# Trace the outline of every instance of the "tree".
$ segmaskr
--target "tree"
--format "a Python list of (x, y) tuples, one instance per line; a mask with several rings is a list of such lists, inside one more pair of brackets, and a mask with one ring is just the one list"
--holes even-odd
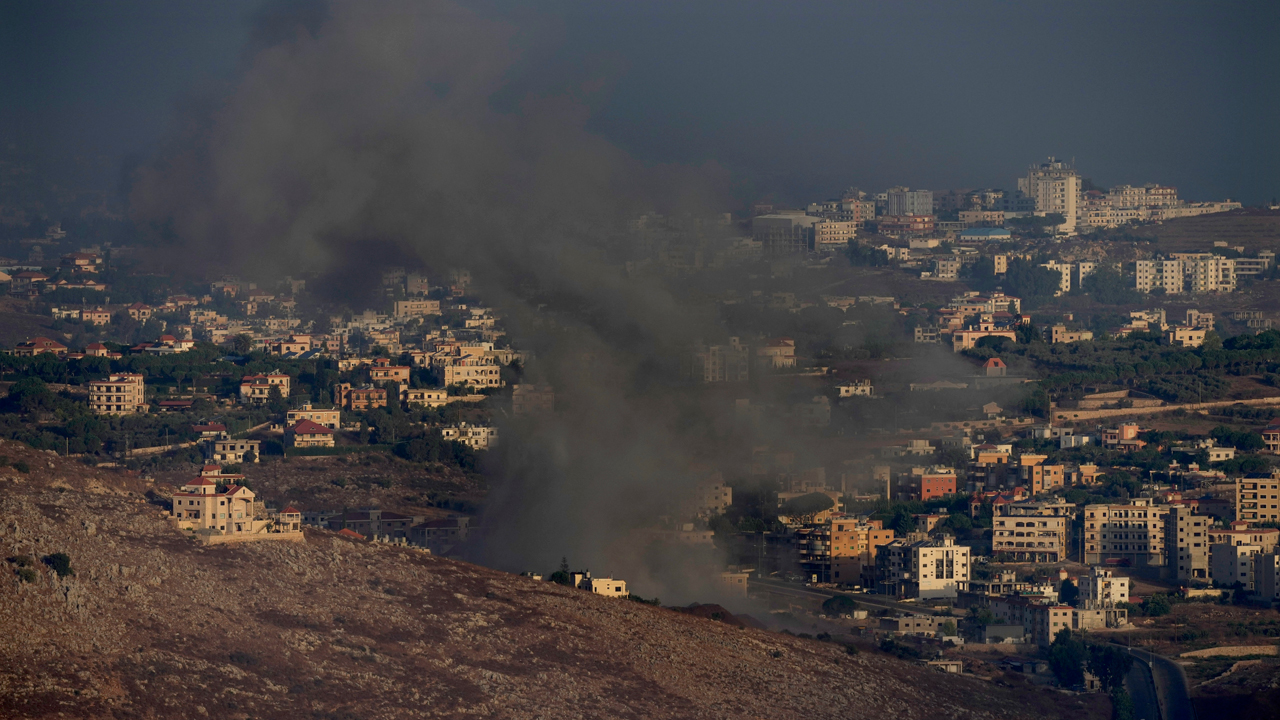
[(1169, 614), (1172, 609), (1169, 599), (1164, 594), (1155, 594), (1148, 598), (1144, 605), (1144, 614), (1148, 616), (1155, 617), (1163, 616)]
[(243, 461), (247, 464), (256, 462), (257, 456), (255, 452), (250, 449), (245, 452), (243, 456)]
[(1133, 662), (1133, 657), (1126, 651), (1114, 646), (1093, 645), (1089, 647), (1088, 671), (1096, 676), (1104, 689), (1111, 691), (1122, 686), (1125, 677), (1131, 669)]
[(955, 636), (957, 633), (957, 627), (954, 621), (948, 620), (942, 623), (939, 627), (939, 632), (942, 636), (947, 637)]
[(1063, 628), (1057, 634), (1049, 649), (1049, 666), (1061, 686), (1070, 687), (1082, 684), (1084, 680), (1083, 669), (1086, 657), (1086, 646), (1067, 628)]
[(824, 493), (815, 492), (803, 495), (787, 500), (780, 510), (780, 514), (802, 519), (810, 519), (817, 514), (833, 507), (835, 503), (831, 497)]
[(66, 553), (58, 552), (43, 557), (42, 561), (56, 572), (59, 578), (75, 574), (70, 564), (70, 558)]
[(232, 349), (239, 355), (247, 355), (252, 349), (253, 342), (251, 337), (246, 334), (237, 334), (232, 340)]
[(823, 612), (828, 615), (842, 615), (850, 613), (858, 608), (858, 604), (852, 597), (842, 594), (838, 594), (823, 602), (822, 607)]
[(1062, 580), (1059, 593), (1061, 602), (1074, 607), (1077, 603), (1079, 595), (1079, 589), (1069, 578)]

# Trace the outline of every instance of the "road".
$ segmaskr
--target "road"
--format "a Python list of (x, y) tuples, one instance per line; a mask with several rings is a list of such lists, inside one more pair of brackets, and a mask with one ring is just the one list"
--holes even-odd
[(1151, 673), (1146, 663), (1136, 659), (1123, 683), (1133, 702), (1135, 720), (1162, 720), (1154, 684)]
[(1169, 658), (1135, 648), (1131, 650), (1135, 657), (1150, 664), (1150, 670), (1160, 707), (1163, 712), (1163, 720), (1194, 720), (1194, 710), (1189, 697), (1189, 687), (1183, 667)]
[(933, 613), (929, 607), (917, 604), (896, 602), (883, 596), (838, 591), (812, 587), (778, 580), (750, 578), (748, 582), (748, 589), (759, 592), (764, 592), (807, 600), (820, 603), (837, 594), (845, 594), (853, 598), (861, 605), (897, 610), (912, 613)]

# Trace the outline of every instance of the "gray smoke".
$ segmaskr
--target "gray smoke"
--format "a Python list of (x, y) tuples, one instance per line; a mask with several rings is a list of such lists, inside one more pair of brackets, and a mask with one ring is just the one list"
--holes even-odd
[(678, 600), (703, 559), (683, 553), (655, 558), (634, 532), (677, 504), (691, 483), (690, 464), (705, 457), (714, 413), (679, 393), (658, 390), (675, 375), (674, 360), (687, 344), (719, 332), (709, 314), (682, 306), (662, 287), (625, 279), (616, 258), (627, 254), (627, 222), (643, 211), (699, 212), (725, 208), (724, 182), (715, 168), (646, 167), (583, 128), (589, 115), (583, 96), (513, 96), (523, 60), (516, 48), (517, 29), (443, 0), (371, 2), (339, 2), (292, 25), (281, 13), (268, 13), (269, 29), (257, 35), (240, 81), (216, 109), (192, 118), (189, 128), (160, 162), (142, 171), (131, 199), (136, 219), (156, 230), (171, 252), (196, 266), (220, 267), (263, 279), (306, 270), (321, 272), (337, 293), (355, 288), (382, 265), (471, 269), (480, 295), (506, 314), (516, 337), (536, 338), (539, 362), (529, 372), (553, 383), (567, 411), (548, 421), (512, 425), (484, 523), (491, 530), (482, 560), (509, 569), (551, 569), (564, 554), (581, 566), (631, 579), (639, 590)]

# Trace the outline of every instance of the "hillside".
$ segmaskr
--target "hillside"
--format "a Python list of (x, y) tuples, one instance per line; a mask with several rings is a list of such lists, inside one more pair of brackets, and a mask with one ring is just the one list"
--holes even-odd
[[(15, 443), (0, 441), (0, 544), (8, 561), (0, 586), (0, 706), (1, 717), (292, 718), (497, 717), (501, 718), (650, 717), (778, 718), (1085, 718), (1105, 709), (1105, 702), (1034, 689), (948, 676), (868, 650), (850, 656), (838, 645), (748, 628), (527, 579), (406, 549), (347, 541), (327, 532), (307, 532), (305, 543), (265, 543), (200, 548), (170, 527), (142, 479), (77, 465)], [(74, 575), (61, 578), (37, 559), (59, 551), (68, 554)], [(38, 558), (24, 569), (20, 555)]]
[(1244, 246), (1250, 255), (1264, 249), (1280, 251), (1280, 211), (1243, 209), (1234, 211), (1172, 220), (1156, 225), (1142, 226), (1131, 231), (1133, 235), (1158, 238), (1158, 244), (1155, 249), (1162, 253), (1206, 251), (1212, 249), (1214, 241), (1226, 242), (1229, 247)]

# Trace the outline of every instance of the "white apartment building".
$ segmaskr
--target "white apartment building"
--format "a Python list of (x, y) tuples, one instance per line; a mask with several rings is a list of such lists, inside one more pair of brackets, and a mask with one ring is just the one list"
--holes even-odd
[(89, 407), (95, 414), (108, 415), (117, 415), (132, 414), (146, 409), (144, 376), (140, 374), (123, 373), (110, 375), (106, 380), (92, 381), (88, 383)]
[(1184, 291), (1184, 276), (1181, 262), (1177, 260), (1169, 260), (1141, 260), (1136, 262), (1135, 273), (1137, 290), (1144, 292), (1149, 292), (1158, 287), (1163, 288), (1166, 293), (1180, 293)]
[(885, 592), (901, 597), (930, 598), (954, 598), (960, 590), (967, 589), (970, 577), (970, 547), (955, 545), (952, 537), (944, 536), (939, 539), (896, 540), (880, 547), (876, 557), (880, 585)]
[(1035, 211), (1038, 216), (1057, 212), (1064, 217), (1064, 223), (1057, 228), (1059, 232), (1074, 234), (1076, 229), (1081, 181), (1078, 172), (1069, 164), (1050, 157), (1047, 162), (1030, 166), (1028, 177), (1018, 179), (1018, 187), (1020, 191), (1035, 201)]
[(474, 426), (464, 422), (457, 425), (441, 427), (442, 438), (447, 441), (455, 441), (477, 450), (485, 450), (498, 446), (498, 431), (496, 427)]
[(1251, 591), (1255, 589), (1254, 559), (1263, 553), (1263, 549), (1260, 545), (1221, 543), (1210, 547), (1210, 578), (1219, 586), (1230, 587), (1239, 582), (1244, 588)]
[(1167, 293), (1195, 292), (1233, 292), (1237, 285), (1235, 260), (1207, 253), (1176, 253), (1168, 259), (1142, 260), (1135, 262), (1135, 286), (1139, 290), (1147, 293), (1157, 287), (1163, 287)]
[(1111, 570), (1093, 567), (1088, 575), (1080, 578), (1080, 599), (1085, 602), (1084, 607), (1108, 607), (1116, 604), (1129, 602), (1130, 592), (1130, 578), (1116, 575)]

